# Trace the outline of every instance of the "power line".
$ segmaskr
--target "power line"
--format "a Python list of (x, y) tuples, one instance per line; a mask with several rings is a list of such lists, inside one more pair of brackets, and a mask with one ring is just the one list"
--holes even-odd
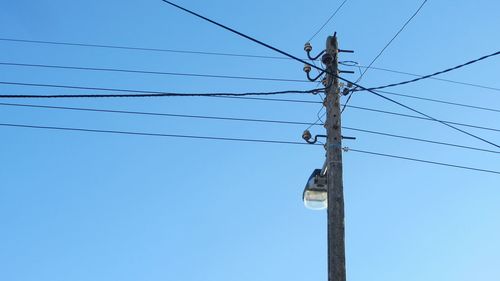
[[(312, 104), (322, 104), (318, 101), (286, 99), (279, 99), (252, 97), (246, 97), (249, 95), (266, 95), (293, 94), (316, 93), (324, 89), (303, 90), (305, 91), (294, 90), (270, 92), (248, 93), (204, 93), (200, 94), (196, 93), (169, 93), (157, 91), (137, 90), (128, 89), (106, 88), (88, 87), (68, 85), (41, 84), (10, 82), (0, 81), (0, 84), (24, 86), (45, 87), (64, 88), (68, 89), (89, 90), (123, 92), (127, 94), (87, 94), (33, 95), (22, 94), (16, 95), (0, 95), (0, 98), (109, 98), (132, 97), (138, 98), (147, 97), (205, 97), (232, 98), (252, 100), (272, 101), (281, 102), (307, 103)], [(499, 129), (492, 128), (456, 122), (440, 120), (434, 118), (422, 117), (394, 112), (358, 106), (348, 106), (346, 107), (362, 110), (411, 118), (430, 121), (435, 121), (443, 123), (493, 131), (500, 131)]]
[[(367, 89), (360, 89), (363, 90), (377, 90), (386, 88), (391, 87), (398, 86), (410, 83), (416, 82), (421, 80), (428, 79), (434, 76), (438, 75), (458, 69), (468, 65), (473, 64), (480, 61), (500, 54), (500, 50), (491, 54), (487, 55), (481, 57), (453, 67), (440, 71), (427, 75), (422, 76), (417, 78), (405, 81), (390, 84), (376, 87), (372, 87)], [(357, 91), (361, 91), (359, 90), (354, 90)]]
[(321, 27), (315, 32), (307, 42), (309, 42), (314, 39), (315, 36), (329, 23), (342, 7), (347, 1), (348, 0), (344, 0), (337, 8), (333, 13)]
[[(43, 126), (23, 124), (0, 123), (0, 126), (9, 127), (39, 129), (50, 130), (71, 131), (82, 132), (103, 133), (125, 135), (147, 136), (192, 139), (214, 140), (225, 141), (234, 141), (238, 142), (259, 143), (284, 144), (295, 145), (311, 145), (307, 143), (292, 141), (270, 140), (258, 139), (236, 138), (205, 136), (192, 135), (170, 134), (151, 133), (113, 130), (102, 130), (82, 128), (68, 127)], [(465, 169), (473, 171), (489, 173), (500, 174), (500, 171), (489, 170), (483, 169), (440, 162), (418, 159), (407, 157), (360, 150), (348, 148), (348, 151), (374, 155), (387, 157), (404, 160), (415, 161), (423, 163), (443, 166), (455, 168)], [(317, 146), (321, 146), (319, 143)]]
[(303, 142), (290, 141), (272, 140), (258, 139), (236, 138), (206, 136), (172, 134), (148, 133), (142, 132), (121, 131), (115, 130), (102, 130), (82, 128), (66, 127), (45, 126), (31, 125), (22, 124), (0, 123), (0, 126), (9, 127), (40, 129), (54, 130), (73, 131), (85, 132), (104, 133), (131, 135), (149, 136), (164, 137), (179, 138), (200, 139), (211, 140), (234, 141), (242, 142), (265, 143), (283, 144), (304, 145), (308, 144)]
[(27, 67), (48, 68), (59, 69), (74, 70), (95, 71), (116, 72), (125, 73), (146, 74), (161, 75), (184, 76), (195, 77), (218, 78), (232, 79), (253, 80), (269, 81), (288, 82), (301, 82), (312, 83), (307, 80), (276, 78), (257, 77), (239, 76), (220, 75), (188, 73), (170, 72), (151, 71), (126, 69), (112, 68), (83, 67), (75, 66), (50, 65), (44, 64), (28, 64), (22, 63), (4, 62), (0, 62), (0, 65), (11, 66)]
[(404, 97), (421, 100), (437, 103), (439, 103), (451, 105), (468, 108), (476, 109), (480, 110), (496, 112), (500, 112), (500, 109), (497, 109), (485, 107), (471, 105), (459, 103), (447, 101), (435, 99), (427, 98), (411, 95), (397, 93), (385, 91), (377, 91), (385, 94), (399, 96)]
[[(305, 122), (293, 121), (247, 118), (225, 117), (217, 116), (195, 115), (165, 113), (134, 111), (119, 110), (103, 109), (59, 106), (40, 105), (28, 104), (6, 103), (0, 103), (0, 106), (20, 107), (62, 110), (77, 111), (91, 112), (135, 115), (150, 116), (173, 117), (183, 118), (206, 119), (213, 120), (236, 121), (279, 124), (294, 125), (308, 125), (309, 123)], [(493, 153), (500, 153), (500, 151), (495, 151), (473, 147), (461, 145), (445, 142), (416, 138), (394, 134), (357, 128), (342, 126), (343, 129), (365, 133), (380, 135), (390, 137), (410, 140), (434, 144), (449, 146), (459, 148), (479, 151)], [(315, 125), (321, 126), (324, 124), (312, 124)]]
[(268, 95), (291, 94), (296, 94), (315, 93), (323, 90), (324, 89), (302, 90), (291, 90), (268, 92), (229, 93), (178, 93), (155, 91), (151, 91), (126, 89), (94, 87), (90, 87), (67, 85), (45, 84), (0, 81), (0, 84), (21, 86), (44, 87), (85, 90), (109, 91), (114, 92), (124, 92), (128, 94), (66, 94), (44, 95), (0, 95), (0, 98), (111, 98), (134, 97), (198, 97), (221, 96), (259, 96)]
[[(103, 68), (89, 67), (67, 66), (56, 65), (38, 64), (12, 63), (13, 62), (0, 62), (0, 65), (12, 66), (33, 67), (63, 69), (93, 71), (99, 71), (120, 72), (129, 73), (152, 74), (164, 75), (185, 76), (197, 77), (218, 78), (240, 79), (247, 80), (277, 81), (280, 82), (300, 82), (311, 83), (309, 80), (305, 80), (278, 78), (253, 77), (241, 76), (216, 75), (187, 73), (169, 72), (148, 71), (142, 70), (119, 69), (115, 68)], [(495, 109), (451, 102), (440, 100), (420, 97), (418, 96), (395, 93), (394, 92), (380, 91), (387, 94), (411, 98), (433, 102), (470, 108), (489, 111), (500, 112), (500, 109)]]
[(189, 54), (208, 55), (220, 56), (237, 57), (257, 58), (262, 59), (288, 60), (290, 58), (274, 56), (257, 55), (247, 54), (227, 53), (217, 52), (195, 51), (184, 50), (168, 49), (157, 48), (137, 47), (99, 44), (81, 43), (54, 41), (30, 40), (25, 39), (5, 38), (0, 38), (0, 41), (10, 42), (27, 43), (54, 45), (68, 46), (87, 47), (117, 49), (125, 50), (144, 51), (175, 53)]
[[(426, 4), (427, 0), (424, 0), (418, 8), (412, 15), (403, 25), (387, 44), (383, 47), (379, 53), (378, 53), (361, 74), (359, 78), (355, 82), (358, 83), (375, 62), (389, 46), (399, 35), (411, 21), (419, 12), (423, 7)], [(345, 103), (347, 105), (350, 101), (353, 95), (354, 90), (353, 92), (352, 90), (351, 93), (348, 97)], [(345, 109), (346, 107), (344, 106), (341, 111), (341, 114)]]
[(418, 138), (411, 137), (394, 134), (387, 133), (376, 131), (342, 126), (342, 129), (372, 134), (380, 135), (390, 137), (403, 139), (421, 142), (434, 144), (448, 146), (465, 149), (485, 152), (499, 154), (500, 152), (500, 151), (496, 151), (479, 148), (461, 145), (451, 143), (447, 142), (441, 142), (433, 140)]
[(455, 130), (470, 136), (477, 139), (494, 146), (500, 149), (500, 145), (498, 145), (494, 143), (476, 135), (468, 132), (452, 125), (448, 123), (444, 122), (433, 117), (420, 111), (413, 108), (405, 105), (393, 99), (387, 97), (383, 95), (372, 90), (368, 91), (373, 94), (389, 101), (407, 109), (414, 112), (431, 119), (442, 124)]
[(359, 82), (367, 71), (368, 71), (373, 64), (383, 53), (389, 46), (399, 35), (406, 27), (411, 21), (420, 11), (423, 7), (426, 4), (427, 0), (424, 0), (418, 8), (412, 15), (403, 25), (398, 31), (392, 38), (382, 49), (377, 55), (370, 63), (366, 69), (364, 71), (356, 82)]
[(500, 171), (488, 170), (463, 166), (452, 164), (439, 162), (420, 159), (389, 154), (373, 152), (362, 150), (353, 149), (349, 149), (349, 151), (357, 152), (360, 153), (373, 155), (386, 157), (404, 160), (406, 160), (424, 163), (429, 164), (444, 166), (455, 168), (470, 170), (489, 173), (500, 174)]
[[(450, 83), (469, 86), (496, 91), (500, 91), (500, 88), (488, 86), (472, 83), (457, 81), (449, 79), (445, 79), (436, 77), (430, 77), (427, 79), (430, 79)], [(372, 69), (382, 71), (399, 74), (418, 77), (423, 77), (424, 75), (417, 74), (398, 70), (384, 68), (372, 66), (368, 68)], [(340, 64), (353, 67), (353, 66), (363, 68), (367, 68), (369, 67), (363, 65), (359, 65), (357, 62), (351, 61), (344, 61), (338, 63)]]
[[(414, 119), (435, 122), (433, 119), (425, 117), (418, 116), (389, 111), (371, 108), (351, 105), (347, 105), (348, 108), (352, 108), (354, 109), (389, 115)], [(237, 99), (262, 101), (277, 102), (304, 103), (302, 104), (322, 104), (321, 102), (317, 101), (304, 100), (288, 99), (272, 98), (250, 97), (228, 97), (222, 96), (214, 98), (222, 98)], [(500, 129), (489, 127), (475, 125), (457, 122), (443, 120), (441, 119), (440, 121), (454, 125), (473, 128), (478, 129), (500, 132)], [(345, 104), (341, 104), (342, 106)]]
[(263, 42), (240, 32), (217, 22), (208, 18), (171, 2), (167, 0), (161, 0), (164, 2), (179, 9), (213, 24), (247, 39), (281, 54), (291, 58), (297, 61), (310, 66), (313, 68), (323, 71), (343, 81), (350, 83), (355, 86), (364, 90), (366, 90), (375, 95), (386, 100), (431, 119), (444, 125), (455, 130), (477, 139), (494, 146), (500, 149), (500, 146), (490, 141), (449, 124), (441, 121), (429, 115), (405, 105), (401, 103), (360, 85), (355, 82), (350, 81), (344, 78), (338, 76), (337, 73), (332, 73), (331, 71), (322, 69), (299, 58), (281, 50)]
[[(105, 45), (86, 43), (63, 42), (59, 41), (51, 41), (33, 40), (9, 38), (0, 38), (0, 41), (10, 42), (27, 43), (42, 44), (87, 47), (107, 48), (116, 49), (135, 50), (144, 51), (167, 52), (188, 54), (211, 55), (218, 56), (241, 57), (268, 59), (292, 60), (287, 57), (270, 56), (260, 55), (242, 54), (232, 53), (212, 52), (196, 51), (167, 49), (125, 46), (109, 45)], [(471, 83), (469, 83), (434, 77), (428, 78), (430, 79), (438, 80), (446, 82), (477, 87), (496, 91), (500, 91), (500, 88)], [(422, 75), (395, 70), (371, 66), (370, 69), (385, 71), (395, 73), (421, 77)], [(362, 68), (367, 68), (367, 66), (359, 65)], [(349, 66), (347, 63), (343, 65)]]
[[(0, 65), (12, 66), (33, 67), (63, 69), (93, 71), (123, 72), (126, 73), (154, 74), (161, 75), (187, 76), (196, 77), (219, 78), (239, 79), (248, 80), (276, 81), (283, 82), (300, 82), (311, 83), (309, 80), (305, 80), (278, 78), (253, 77), (241, 76), (216, 75), (206, 74), (183, 73), (173, 72), (160, 72), (156, 71), (134, 70), (127, 69), (107, 68), (85, 67), (38, 64), (30, 64), (6, 62), (0, 62)], [(483, 110), (500, 112), (500, 110), (457, 103), (433, 99), (426, 98), (410, 95), (400, 94), (392, 92), (379, 91), (387, 94), (406, 97), (428, 101), (452, 105), (477, 109)]]
[[(349, 105), (346, 107), (360, 110), (373, 112), (378, 113), (391, 115), (396, 116), (405, 117), (415, 119), (435, 122), (436, 121), (432, 118), (423, 117), (419, 116), (400, 113), (395, 112), (376, 109), (364, 107)], [(449, 121), (441, 120), (440, 121), (442, 122), (454, 125), (473, 128), (478, 129), (500, 132), (500, 129), (488, 127), (469, 124)]]

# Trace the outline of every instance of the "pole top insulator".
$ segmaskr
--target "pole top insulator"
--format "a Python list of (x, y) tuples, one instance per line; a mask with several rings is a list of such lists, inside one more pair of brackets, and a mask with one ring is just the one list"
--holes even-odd
[(306, 44), (305, 42), (304, 49), (307, 53), (308, 52), (312, 51), (312, 47), (310, 43), (308, 41)]
[(312, 136), (309, 130), (305, 130), (302, 135), (302, 138), (307, 141), (309, 141), (312, 137)]
[(311, 66), (307, 64), (305, 64), (303, 68), (303, 71), (307, 73), (309, 73), (311, 70)]

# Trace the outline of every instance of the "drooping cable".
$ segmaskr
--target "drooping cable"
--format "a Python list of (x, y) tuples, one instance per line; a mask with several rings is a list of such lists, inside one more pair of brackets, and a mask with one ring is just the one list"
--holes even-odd
[[(83, 112), (105, 113), (135, 115), (144, 116), (167, 117), (181, 118), (200, 119), (227, 121), (249, 122), (260, 123), (281, 124), (288, 125), (308, 125), (307, 122), (294, 121), (248, 118), (232, 117), (212, 116), (187, 114), (165, 113), (137, 111), (108, 109), (88, 108), (76, 107), (58, 106), (31, 104), (4, 103), (0, 103), (0, 106), (43, 109), (60, 110)], [(495, 151), (484, 149), (445, 142), (411, 137), (364, 129), (342, 126), (342, 129), (347, 130), (384, 136), (409, 140), (441, 145), (471, 150), (500, 154), (500, 151)], [(308, 127), (308, 129), (315, 125), (322, 126), (323, 124), (316, 123)]]
[(64, 94), (42, 95), (0, 95), (0, 98), (112, 98), (135, 97), (186, 97), (231, 96), (239, 97), (240, 96), (260, 96), (271, 95), (315, 93), (323, 90), (324, 89), (301, 90), (291, 90), (268, 92), (258, 92), (236, 93), (177, 93), (157, 91), (152, 91), (128, 89), (94, 87), (90, 87), (69, 85), (48, 84), (28, 83), (14, 82), (0, 81), (0, 84), (9, 85), (41, 87), (61, 88), (66, 89), (89, 90), (119, 92), (123, 92), (123, 94)]
[(199, 14), (166, 0), (160, 0), (166, 3), (197, 17), (209, 22), (222, 28), (238, 35), (247, 39), (281, 54), (296, 60), (300, 62), (313, 68), (321, 70), (343, 81), (350, 83), (355, 86), (363, 90), (369, 91), (371, 93), (386, 100), (396, 104), (442, 124), (455, 130), (470, 136), (484, 142), (496, 147), (500, 149), (500, 146), (492, 142), (449, 124), (443, 122), (429, 115), (417, 110), (403, 104), (374, 91), (360, 85), (355, 82), (350, 81), (335, 74), (311, 64), (304, 60), (290, 54), (249, 36), (231, 28), (217, 22)]
[(464, 67), (468, 65), (473, 64), (488, 58), (495, 56), (500, 55), (500, 50), (495, 52), (467, 62), (447, 69), (440, 71), (427, 75), (422, 76), (414, 79), (404, 81), (381, 86), (368, 88), (366, 89), (358, 89), (354, 91), (367, 90), (376, 90), (403, 85), (416, 82), (422, 80), (426, 79), (445, 73)]
[(4, 62), (0, 62), (0, 65), (8, 66), (27, 67), (48, 68), (57, 69), (74, 70), (93, 71), (116, 72), (123, 73), (146, 74), (160, 75), (183, 76), (194, 77), (217, 78), (233, 79), (250, 80), (272, 81), (283, 82), (291, 82), (312, 83), (307, 80), (292, 79), (278, 78), (256, 77), (241, 76), (219, 75), (208, 74), (190, 73), (168, 72), (155, 71), (137, 70), (130, 69), (110, 68), (87, 67), (73, 66), (52, 65), (44, 64), (32, 64), (22, 63)]
[[(164, 75), (183, 76), (194, 77), (217, 78), (233, 79), (252, 80), (287, 82), (292, 82), (311, 83), (310, 81), (306, 80), (279, 78), (256, 77), (240, 76), (218, 75), (189, 73), (167, 72), (136, 70), (127, 69), (107, 68), (86, 67), (53, 65), (41, 64), (30, 64), (6, 62), (0, 62), (0, 65), (12, 66), (33, 67), (63, 69), (93, 71), (106, 71), (111, 72), (132, 73), (145, 74)], [(384, 91), (379, 91), (387, 94), (411, 98), (433, 102), (458, 106), (463, 107), (489, 111), (500, 112), (500, 109), (495, 109), (470, 105), (434, 99), (420, 97), (416, 96)]]
[[(0, 123), (0, 126), (7, 127), (37, 129), (82, 132), (103, 133), (124, 135), (147, 136), (177, 138), (211, 140), (226, 141), (231, 141), (253, 143), (283, 144), (294, 145), (304, 145), (311, 146), (309, 143), (289, 141), (257, 139), (237, 138), (207, 136), (191, 135), (171, 134), (153, 133), (111, 130), (92, 129), (84, 128), (66, 127), (46, 126), (23, 124)], [(452, 164), (401, 156), (361, 150), (353, 149), (349, 148), (348, 151), (374, 155), (388, 157), (403, 160), (414, 161), (429, 164), (469, 170), (479, 172), (491, 173), (496, 174), (500, 174), (500, 171), (496, 171)], [(320, 144), (312, 146), (321, 146)]]
[(160, 52), (175, 53), (190, 54), (209, 55), (219, 56), (238, 57), (257, 58), (268, 59), (287, 60), (290, 58), (274, 56), (257, 55), (247, 54), (227, 53), (215, 52), (197, 51), (181, 50), (171, 49), (153, 48), (139, 47), (125, 46), (111, 45), (97, 44), (81, 43), (67, 42), (57, 41), (37, 40), (33, 40), (10, 38), (0, 38), (0, 41), (10, 42), (27, 43), (39, 44), (67, 46), (88, 47), (98, 48), (117, 49), (125, 50), (144, 51)]
[[(500, 88), (473, 83), (458, 81), (454, 80), (435, 77), (430, 77), (427, 79), (430, 79), (444, 82), (475, 87), (483, 89), (491, 90), (496, 91), (500, 91)], [(417, 77), (423, 77), (424, 75), (412, 73), (404, 71), (397, 70), (385, 68), (371, 66), (370, 69), (382, 71), (392, 73), (400, 74)], [(362, 68), (367, 68), (369, 67), (363, 65), (359, 65), (357, 62), (351, 61), (341, 61), (343, 62), (339, 62), (339, 64), (347, 66)]]

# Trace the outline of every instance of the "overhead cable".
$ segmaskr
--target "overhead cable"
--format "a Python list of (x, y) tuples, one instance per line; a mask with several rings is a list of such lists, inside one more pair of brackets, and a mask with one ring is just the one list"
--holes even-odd
[[(185, 114), (150, 112), (124, 110), (104, 109), (90, 108), (74, 107), (58, 106), (42, 105), (28, 104), (6, 103), (0, 103), (0, 106), (32, 108), (63, 110), (74, 111), (93, 112), (102, 113), (123, 114), (148, 116), (186, 118), (215, 120), (234, 121), (277, 124), (296, 125), (308, 125), (308, 122), (261, 119), (249, 118), (229, 117)], [(365, 133), (380, 135), (390, 137), (422, 142), (472, 150), (493, 153), (500, 153), (500, 151), (495, 151), (450, 143), (411, 137), (364, 129), (342, 126), (342, 129)], [(311, 127), (315, 125), (320, 126), (324, 124), (313, 124)]]
[(110, 68), (87, 67), (73, 66), (52, 65), (44, 64), (32, 64), (22, 63), (4, 62), (0, 62), (0, 65), (8, 66), (29, 67), (48, 68), (59, 69), (74, 70), (95, 71), (116, 72), (123, 73), (146, 74), (161, 75), (184, 76), (195, 77), (218, 78), (234, 79), (251, 80), (273, 81), (284, 82), (292, 82), (311, 83), (308, 80), (277, 78), (258, 77), (238, 76), (222, 75), (206, 74), (190, 73), (168, 72), (155, 71), (137, 70), (130, 69)]
[[(284, 82), (293, 82), (310, 83), (310, 81), (306, 80), (279, 78), (256, 77), (240, 76), (218, 75), (188, 73), (168, 72), (149, 71), (141, 70), (122, 69), (112, 68), (102, 68), (90, 67), (68, 66), (55, 65), (39, 64), (30, 64), (6, 62), (0, 62), (0, 65), (12, 66), (33, 67), (63, 69), (93, 71), (102, 71), (126, 73), (152, 74), (182, 76), (213, 78), (227, 78), (231, 79), (254, 80), (271, 81)], [(496, 112), (500, 112), (500, 109), (495, 109), (452, 102), (427, 98), (417, 96), (384, 91), (378, 91), (386, 94), (405, 97), (439, 103), (463, 107)]]
[(171, 2), (167, 0), (160, 0), (166, 3), (197, 17), (209, 22), (220, 27), (238, 35), (256, 43), (295, 60), (311, 67), (325, 72), (343, 81), (350, 83), (355, 86), (362, 89), (367, 91), (379, 97), (410, 110), (423, 116), (427, 117), (448, 127), (465, 134), (469, 136), (496, 147), (500, 149), (500, 145), (487, 140), (474, 134), (473, 134), (449, 124), (443, 122), (429, 115), (405, 105), (400, 102), (394, 100), (372, 90), (360, 85), (355, 82), (350, 81), (344, 78), (338, 76), (337, 73), (331, 73), (331, 71), (325, 70), (295, 56), (274, 47), (231, 28), (217, 22), (208, 18)]
[(398, 31), (381, 50), (377, 55), (370, 63), (366, 69), (363, 72), (360, 77), (359, 77), (357, 82), (359, 82), (365, 74), (375, 62), (383, 53), (389, 46), (399, 35), (406, 27), (411, 21), (420, 11), (427, 2), (429, 0), (424, 0), (418, 8), (412, 15), (403, 25)]
[(248, 54), (226, 53), (217, 52), (195, 51), (182, 50), (170, 49), (154, 48), (138, 47), (127, 46), (109, 45), (98, 44), (80, 43), (69, 42), (55, 41), (37, 40), (33, 40), (10, 38), (0, 38), (0, 41), (10, 42), (29, 43), (39, 44), (58, 45), (67, 46), (90, 47), (100, 48), (119, 49), (125, 50), (146, 51), (176, 53), (192, 54), (209, 55), (221, 56), (238, 57), (258, 58), (267, 59), (278, 59), (280, 60), (287, 59), (289, 58), (274, 56), (256, 55)]
[[(403, 25), (398, 31), (392, 38), (381, 50), (374, 58), (360, 75), (358, 79), (357, 78), (356, 83), (360, 82), (366, 73), (371, 67), (375, 62), (383, 53), (405, 28), (410, 22), (419, 12), (423, 7), (426, 4), (427, 0), (424, 0), (418, 8), (412, 15)], [(351, 91), (345, 103), (347, 106), (351, 100), (353, 96), (353, 91)], [(345, 105), (341, 110), (341, 113), (343, 113), (346, 107)]]
[[(84, 128), (67, 127), (45, 126), (22, 124), (0, 123), (0, 126), (7, 127), (39, 129), (50, 130), (71, 131), (82, 132), (103, 133), (125, 135), (147, 136), (192, 139), (217, 140), (222, 141), (232, 141), (254, 143), (288, 144), (291, 145), (304, 145), (311, 146), (310, 144), (302, 142), (290, 141), (259, 139), (235, 138), (207, 136), (192, 135), (170, 134), (125, 131), (92, 129)], [(369, 151), (348, 148), (347, 151), (349, 151), (386, 157), (423, 163), (444, 166), (454, 168), (464, 169), (479, 172), (491, 173), (496, 174), (500, 174), (500, 171), (496, 171), (452, 164), (406, 157)], [(322, 146), (319, 143), (318, 146)]]
[[(442, 78), (436, 77), (431, 77), (427, 78), (430, 79), (450, 83), (469, 86), (496, 91), (500, 91), (500, 88), (483, 85), (474, 83), (471, 83)], [(388, 72), (393, 73), (400, 74), (417, 77), (423, 77), (424, 75), (417, 74), (403, 71), (385, 68), (370, 66), (372, 67), (369, 67), (371, 69)], [(343, 62), (339, 62), (339, 64), (347, 66), (363, 68), (368, 68), (368, 67), (363, 65), (359, 65), (357, 62), (351, 61), (341, 61)]]
[(328, 24), (339, 11), (347, 1), (348, 0), (344, 0), (336, 9), (333, 13), (321, 27), (315, 32), (307, 42), (309, 42), (314, 39), (319, 32)]
[(435, 76), (455, 70), (463, 67), (483, 60), (494, 56), (500, 55), (500, 51), (496, 51), (496, 52), (481, 57), (453, 67), (440, 71), (427, 75), (421, 76), (417, 78), (400, 82), (381, 86), (354, 90), (357, 91), (372, 90), (376, 90), (403, 85), (415, 82), (422, 80), (431, 78)]
[(90, 87), (69, 85), (43, 84), (0, 81), (0, 84), (22, 86), (42, 87), (61, 88), (66, 89), (89, 90), (119, 92), (125, 92), (122, 94), (63, 94), (41, 95), (28, 95), (24, 94), (14, 95), (0, 95), (0, 98), (112, 98), (135, 97), (198, 97), (221, 96), (261, 96), (270, 95), (293, 94), (298, 94), (315, 93), (323, 90), (324, 89), (301, 90), (291, 90), (268, 92), (258, 92), (236, 93), (179, 93), (156, 91), (152, 91), (128, 89), (94, 87)]

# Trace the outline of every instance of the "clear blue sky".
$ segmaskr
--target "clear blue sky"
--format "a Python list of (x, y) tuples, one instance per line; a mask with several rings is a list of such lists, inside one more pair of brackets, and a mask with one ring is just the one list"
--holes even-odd
[[(308, 175), (324, 163), (324, 149), (312, 146), (227, 142), (26, 129), (1, 127), (0, 212), (0, 280), (19, 281), (183, 280), (228, 281), (326, 280), (326, 213), (306, 210), (300, 198)], [(344, 175), (348, 280), (352, 281), (497, 280), (500, 275), (500, 176), (348, 152), (344, 154)], [(276, 55), (270, 51), (170, 7), (159, 1), (53, 1), (1, 0), (0, 5), (0, 37), (262, 55)], [(499, 50), (500, 2), (491, 0), (465, 1), (430, 1), (373, 66), (423, 74), (434, 72)], [(179, 72), (303, 79), (302, 64), (289, 61), (147, 52), (0, 42), (0, 61)], [(265, 124), (80, 112), (0, 106), (0, 123), (6, 123), (179, 134), (299, 141), (305, 126)], [(339, 5), (341, 1), (214, 1), (179, 1), (183, 5), (298, 56), (304, 56), (303, 44)], [(233, 92), (311, 89), (315, 84), (201, 78), (12, 67), (0, 66), (3, 81), (62, 84), (185, 92)], [(143, 99), (1, 100), (6, 102), (220, 116), (314, 122), (320, 105), (211, 98), (147, 98)], [(315, 52), (322, 48), (327, 35), (337, 31), (341, 48), (355, 50), (355, 54), (342, 54), (341, 59), (368, 64), (422, 1), (350, 1), (312, 42)], [(347, 131), (343, 133), (358, 138), (344, 144), (353, 148), (495, 170), (500, 170), (498, 155)], [(350, 109), (343, 116), (343, 125), (490, 149), (488, 145), (443, 126), (429, 122)], [(500, 109), (500, 91), (428, 80), (392, 89), (394, 92)], [(500, 129), (500, 113), (394, 97), (400, 101), (441, 119)], [(444, 78), (500, 88), (498, 57), (440, 76)], [(364, 92), (352, 99), (352, 105), (412, 114), (405, 110)], [(98, 93), (92, 92), (1, 85), (1, 94)], [(361, 84), (374, 86), (411, 78), (404, 75), (370, 70)], [(472, 132), (499, 144), (499, 132), (468, 128)], [(319, 100), (317, 96), (289, 96), (283, 97)], [(313, 127), (312, 133), (323, 133), (322, 127)]]

